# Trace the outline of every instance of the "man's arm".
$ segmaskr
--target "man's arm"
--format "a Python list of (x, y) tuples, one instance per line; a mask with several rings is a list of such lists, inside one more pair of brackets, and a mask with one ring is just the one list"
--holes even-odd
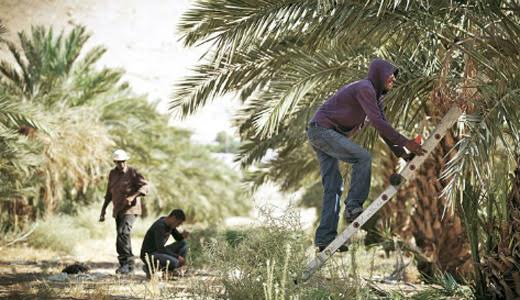
[(136, 183), (138, 196), (146, 196), (148, 193), (148, 188), (149, 186), (147, 182), (141, 174), (137, 171), (136, 172)]
[(172, 237), (177, 241), (185, 240), (184, 239), (184, 235), (180, 233), (177, 229), (178, 228), (174, 228), (171, 233)]
[(364, 88), (358, 92), (358, 100), (370, 121), (383, 138), (385, 138), (390, 141), (392, 145), (396, 145), (399, 147), (405, 147), (415, 154), (420, 156), (425, 154), (426, 152), (420, 144), (416, 143), (413, 139), (409, 140), (405, 137), (397, 132), (386, 120), (382, 112), (377, 103), (376, 95), (374, 90), (370, 88)]
[(112, 199), (112, 195), (110, 191), (110, 185), (111, 177), (110, 175), (113, 173), (109, 173), (109, 175), (107, 186), (107, 190), (105, 195), (103, 204), (102, 205), (99, 221), (102, 222), (105, 220), (106, 209), (108, 205), (111, 201)]
[(370, 88), (364, 88), (358, 92), (358, 101), (361, 106), (365, 112), (370, 122), (383, 138), (389, 140), (392, 144), (400, 147), (404, 147), (407, 143), (408, 139), (399, 133), (387, 122), (378, 105), (375, 92)]
[(398, 146), (393, 144), (391, 141), (384, 137), (382, 137), (384, 141), (388, 146), (393, 153), (398, 157), (403, 157), (406, 153), (406, 152), (403, 147)]
[[(382, 137), (382, 138), (387, 145), (394, 154), (396, 156), (399, 158), (402, 158), (406, 160), (411, 160), (412, 156), (407, 153), (404, 148), (394, 144), (388, 139), (384, 137)], [(388, 122), (384, 113), (384, 103), (382, 99), (382, 97), (378, 103), (378, 106), (380, 110), (383, 119), (387, 122)]]
[(144, 178), (138, 171), (134, 169), (135, 172), (134, 177), (134, 187), (135, 193), (129, 196), (130, 201), (132, 201), (137, 197), (142, 196), (146, 196), (148, 193), (148, 184), (146, 180)]
[(144, 178), (137, 170), (133, 169), (132, 190), (136, 191), (135, 192), (127, 196), (128, 206), (132, 206), (136, 204), (136, 198), (140, 196), (144, 196), (147, 195), (148, 191), (148, 184), (146, 180)]

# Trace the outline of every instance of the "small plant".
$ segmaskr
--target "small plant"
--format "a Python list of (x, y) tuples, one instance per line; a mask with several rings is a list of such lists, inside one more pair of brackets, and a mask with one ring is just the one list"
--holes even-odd
[(38, 221), (35, 230), (28, 239), (28, 244), (36, 248), (43, 248), (50, 249), (64, 253), (72, 253), (76, 245), (82, 240), (90, 237), (89, 231), (86, 228), (80, 227), (75, 223), (73, 217), (61, 215), (57, 215), (44, 220)]
[(78, 210), (76, 215), (72, 217), (73, 219), (73, 226), (77, 228), (81, 228), (87, 230), (90, 238), (93, 239), (104, 239), (108, 237), (111, 232), (112, 234), (114, 230), (111, 222), (98, 222), (101, 204), (95, 203), (85, 207)]
[[(282, 277), (280, 282), (275, 282), (275, 267), (276, 261), (272, 262), (268, 260), (266, 264), (267, 274), (267, 279), (264, 285), (264, 295), (266, 300), (282, 300), (286, 299), (285, 295), (288, 288), (287, 283), (287, 279), (289, 262), (291, 254), (291, 247), (288, 243), (286, 246), (286, 255), (282, 272)], [(292, 295), (288, 299), (293, 299)]]
[(434, 278), (434, 282), (441, 286), (441, 288), (435, 288), (443, 295), (449, 297), (459, 297), (470, 298), (471, 294), (471, 291), (469, 287), (459, 284), (451, 274), (447, 273), (442, 274), (440, 273)]
[[(298, 284), (294, 284), (294, 280), (301, 276), (309, 257), (312, 243), (308, 235), (301, 228), (299, 222), (299, 216), (290, 209), (284, 215), (273, 218), (269, 210), (264, 210), (262, 216), (262, 226), (230, 231), (218, 232), (200, 248), (207, 258), (208, 268), (217, 272), (218, 282), (211, 282), (212, 286), (217, 288), (204, 288), (206, 298), (283, 300), (281, 299), (369, 299), (373, 296), (370, 290), (362, 285), (361, 279), (353, 280), (352, 276), (358, 277), (358, 267), (351, 264), (344, 264), (342, 259), (336, 262), (332, 261), (331, 266), (308, 282)], [(350, 277), (345, 271), (349, 269)]]
[(295, 295), (291, 289), (292, 279), (299, 275), (305, 263), (305, 251), (310, 242), (308, 238), (299, 225), (299, 220), (296, 215), (289, 213), (277, 219), (271, 218), (272, 214), (263, 214), (262, 227), (254, 227), (237, 230), (227, 230), (214, 234), (213, 238), (203, 241), (201, 249), (205, 256), (208, 263), (207, 268), (215, 270), (220, 278), (219, 283), (224, 289), (217, 289), (213, 295), (207, 297), (222, 297), (230, 299), (257, 299), (264, 296), (268, 299), (289, 299)]

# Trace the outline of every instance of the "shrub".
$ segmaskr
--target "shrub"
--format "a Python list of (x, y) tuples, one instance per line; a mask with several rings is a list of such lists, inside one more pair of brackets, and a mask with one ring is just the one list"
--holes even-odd
[(214, 227), (194, 231), (190, 239), (190, 256), (193, 266), (204, 266), (217, 273), (218, 282), (206, 282), (207, 287), (199, 287), (200, 297), (204, 298), (247, 299), (266, 299), (270, 300), (287, 299), (378, 299), (378, 296), (364, 284), (355, 268), (360, 241), (356, 241), (347, 255), (335, 257), (309, 281), (295, 285), (293, 280), (300, 277), (310, 257), (314, 256), (310, 235), (303, 231), (299, 222), (299, 216), (290, 208), (284, 215), (273, 217), (274, 213), (263, 210), (260, 222), (261, 226), (245, 228), (220, 230)]
[(90, 239), (105, 239), (110, 232), (114, 231), (113, 225), (109, 221), (110, 216), (110, 212), (107, 213), (107, 220), (104, 222), (98, 222), (100, 212), (101, 204), (97, 203), (78, 210), (77, 215), (72, 216), (74, 225), (76, 227), (86, 230)]
[(53, 217), (38, 221), (36, 225), (36, 228), (28, 239), (28, 244), (36, 248), (44, 248), (66, 253), (72, 253), (73, 250), (76, 244), (82, 240), (90, 238), (89, 230), (83, 227), (78, 226), (73, 217), (62, 215), (55, 215)]
[(305, 258), (306, 238), (302, 231), (282, 226), (264, 226), (259, 228), (252, 229), (245, 232), (247, 237), (234, 246), (228, 243), (216, 249), (215, 254), (216, 258), (214, 262), (220, 264), (213, 267), (220, 269), (226, 296), (232, 299), (256, 299), (259, 295), (263, 295), (267, 298), (271, 298), (275, 295), (289, 294), (288, 289), (290, 285), (289, 281), (300, 274), (304, 266)]

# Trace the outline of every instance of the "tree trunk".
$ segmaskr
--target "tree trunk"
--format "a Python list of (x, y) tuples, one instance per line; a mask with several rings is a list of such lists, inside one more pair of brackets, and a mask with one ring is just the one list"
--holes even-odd
[(455, 144), (452, 134), (447, 134), (429, 159), (421, 167), (414, 183), (416, 187), (416, 196), (414, 208), (411, 218), (414, 225), (412, 231), (416, 244), (430, 261), (421, 261), (418, 265), (419, 272), (427, 278), (433, 276), (436, 268), (443, 272), (447, 272), (459, 278), (467, 274), (471, 271), (470, 251), (468, 242), (461, 219), (457, 212), (446, 207), (447, 201), (444, 197), (439, 197), (446, 183), (438, 179), (444, 166), (445, 157)]
[[(416, 244), (428, 259), (419, 261), (418, 266), (419, 272), (426, 278), (431, 278), (436, 268), (443, 272), (448, 272), (456, 278), (462, 278), (471, 273), (473, 269), (471, 262), (470, 246), (463, 226), (462, 219), (458, 211), (449, 209), (447, 199), (440, 197), (441, 193), (447, 182), (439, 179), (446, 162), (456, 155), (452, 151), (456, 143), (455, 137), (449, 132), (439, 144), (419, 170), (415, 181), (416, 189), (415, 209), (412, 214), (413, 234)], [(434, 120), (441, 116), (448, 110), (450, 106), (459, 104), (475, 95), (475, 91), (470, 80), (476, 77), (476, 71), (475, 64), (469, 57), (465, 57), (464, 76), (465, 80), (461, 92), (445, 83), (450, 73), (453, 57), (452, 52), (455, 48), (448, 48), (445, 54), (440, 76), (432, 92), (431, 105), (425, 106), (426, 114)]]
[(512, 189), (508, 199), (508, 215), (506, 221), (500, 225), (500, 241), (494, 251), (484, 257), (481, 267), (481, 271), (484, 276), (490, 298), (495, 299), (520, 299), (520, 155), (517, 159), (517, 166), (512, 184)]
[(18, 229), (36, 218), (32, 207), (24, 197), (14, 197), (9, 201), (5, 201), (2, 203), (0, 211), (5, 211), (7, 214), (7, 222), (5, 228), (2, 229), (6, 231), (13, 229)]
[[(446, 183), (438, 179), (444, 167), (446, 155), (456, 143), (453, 136), (448, 134), (419, 170), (416, 179), (400, 189), (396, 197), (384, 206), (380, 215), (379, 228), (390, 227), (392, 233), (398, 235), (403, 241), (410, 242), (413, 238), (418, 249), (422, 252), (423, 256), (417, 260), (417, 266), (420, 273), (427, 279), (432, 277), (436, 270), (447, 272), (458, 278), (470, 272), (471, 265), (469, 244), (458, 212), (451, 211), (447, 206), (447, 200), (439, 196)], [(389, 158), (381, 161), (384, 169), (390, 171), (384, 176), (389, 177), (397, 165), (395, 159)], [(384, 184), (389, 184), (387, 178)]]

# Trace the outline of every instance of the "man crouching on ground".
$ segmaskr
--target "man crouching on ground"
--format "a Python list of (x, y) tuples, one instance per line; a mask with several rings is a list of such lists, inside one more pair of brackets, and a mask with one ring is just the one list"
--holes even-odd
[[(186, 230), (181, 233), (176, 229), (186, 220), (184, 212), (180, 209), (174, 209), (168, 216), (160, 218), (152, 224), (146, 233), (142, 244), (140, 257), (145, 264), (143, 269), (149, 279), (154, 267), (159, 270), (172, 271), (183, 266), (185, 261), (188, 250), (187, 242), (185, 240), (189, 234)], [(166, 247), (165, 245), (171, 234), (176, 241)]]

